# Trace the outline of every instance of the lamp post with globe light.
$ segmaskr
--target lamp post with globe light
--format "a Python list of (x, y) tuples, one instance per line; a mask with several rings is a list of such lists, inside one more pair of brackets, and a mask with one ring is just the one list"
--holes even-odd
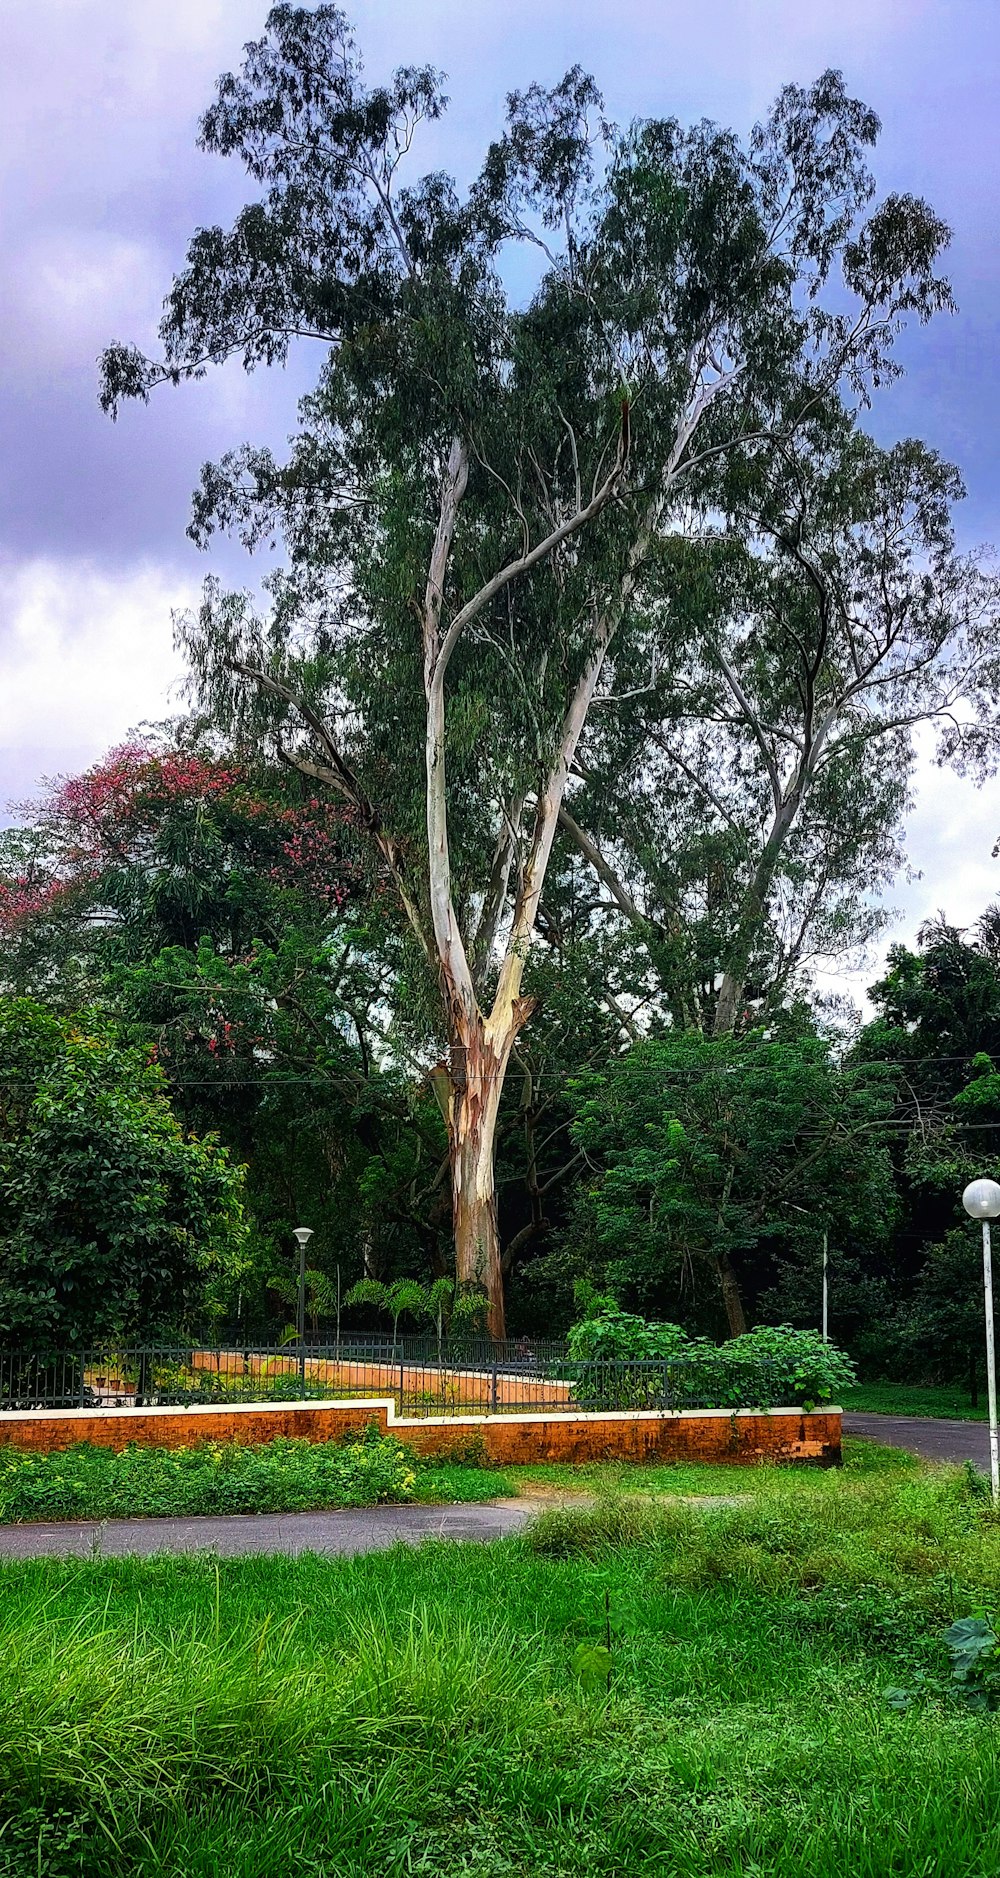
[(988, 1403), (992, 1499), (995, 1506), (1000, 1504), (1000, 1443), (998, 1437), (995, 1351), (990, 1221), (1000, 1215), (1000, 1183), (986, 1178), (973, 1181), (963, 1192), (962, 1199), (965, 1210), (973, 1218), (982, 1221)]
[(305, 1394), (305, 1318), (306, 1296), (306, 1274), (305, 1257), (306, 1247), (313, 1234), (313, 1228), (298, 1227), (292, 1232), (299, 1246), (298, 1304), (297, 1305), (297, 1332), (300, 1356), (300, 1391), (303, 1398)]

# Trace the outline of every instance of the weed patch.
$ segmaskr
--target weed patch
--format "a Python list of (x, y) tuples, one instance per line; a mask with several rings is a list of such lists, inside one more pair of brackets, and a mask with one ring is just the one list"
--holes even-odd
[(60, 1453), (42, 1454), (0, 1448), (0, 1522), (286, 1512), (368, 1506), (390, 1501), (483, 1499), (503, 1494), (507, 1484), (500, 1474), (484, 1477), (471, 1467), (419, 1462), (398, 1442), (377, 1437), (340, 1445), (282, 1438), (257, 1447), (230, 1444), (208, 1444), (187, 1449), (128, 1448), (121, 1452), (80, 1444)]

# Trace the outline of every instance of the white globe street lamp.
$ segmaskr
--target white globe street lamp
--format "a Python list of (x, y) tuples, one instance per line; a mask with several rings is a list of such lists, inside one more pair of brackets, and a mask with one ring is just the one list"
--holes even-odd
[(983, 1259), (988, 1401), (992, 1498), (994, 1505), (1000, 1505), (1000, 1443), (998, 1433), (990, 1220), (1000, 1216), (1000, 1184), (984, 1177), (973, 1182), (965, 1189), (962, 1198), (964, 1208), (971, 1217), (982, 1221), (983, 1239)]
[(313, 1229), (301, 1227), (292, 1230), (299, 1247), (299, 1258), (297, 1328), (300, 1356), (300, 1392), (304, 1398), (305, 1392), (305, 1307), (306, 1275), (305, 1254), (307, 1245), (313, 1234)]

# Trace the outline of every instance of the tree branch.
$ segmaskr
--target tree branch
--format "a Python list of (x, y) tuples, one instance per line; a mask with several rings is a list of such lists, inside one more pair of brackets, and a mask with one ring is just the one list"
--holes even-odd
[(353, 806), (365, 831), (372, 838), (391, 872), (403, 910), (425, 956), (430, 960), (431, 954), (419, 909), (406, 884), (403, 853), (399, 843), (385, 828), (380, 813), (339, 751), (327, 727), (315, 709), (288, 687), (265, 672), (234, 661), (230, 668), (253, 681), (297, 710), (322, 745), (329, 759), (328, 765), (317, 763), (285, 748), (279, 738), (277, 747), (280, 760), (301, 773), (332, 788)]
[(628, 919), (636, 926), (648, 928), (653, 923), (641, 911), (593, 840), (576, 821), (563, 802), (558, 810), (558, 820), (580, 853), (594, 869)]

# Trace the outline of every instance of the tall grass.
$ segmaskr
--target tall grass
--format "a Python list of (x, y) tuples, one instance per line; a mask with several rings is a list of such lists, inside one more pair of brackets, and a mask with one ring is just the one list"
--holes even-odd
[[(985, 1504), (961, 1476), (907, 1462), (856, 1474), (770, 1478), (744, 1504), (707, 1511), (612, 1497), (578, 1513), (550, 1513), (531, 1537), (483, 1548), (435, 1544), (347, 1561), (298, 1558), (42, 1561), (0, 1569), (0, 1873), (73, 1878), (268, 1878), (287, 1871), (325, 1878), (527, 1878), (727, 1878), (994, 1877), (1000, 1865), (1000, 1787), (995, 1724), (932, 1696), (898, 1715), (883, 1700), (907, 1662), (934, 1659), (941, 1627), (957, 1612), (1000, 1594), (1000, 1536)], [(611, 1690), (586, 1688), (573, 1671), (580, 1643), (602, 1642), (611, 1615)]]

